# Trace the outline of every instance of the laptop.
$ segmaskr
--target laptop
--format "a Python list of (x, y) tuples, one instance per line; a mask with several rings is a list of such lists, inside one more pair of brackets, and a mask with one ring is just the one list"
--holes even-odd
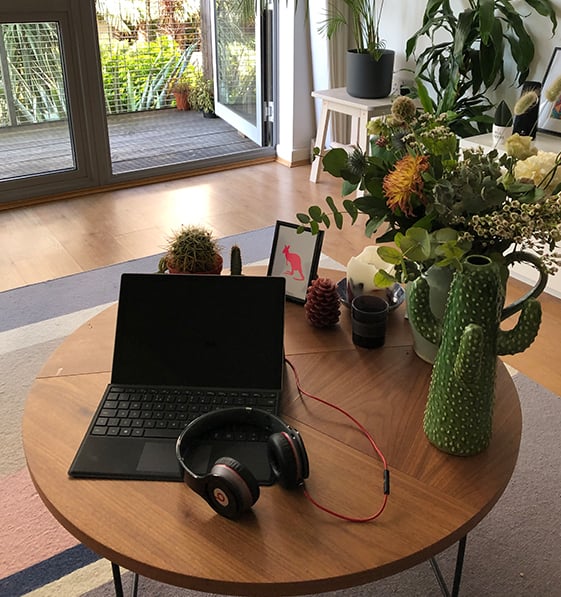
[[(278, 415), (284, 370), (284, 328), (285, 278), (264, 276), (133, 274), (122, 274), (119, 297), (111, 379), (69, 470), (70, 477), (181, 481), (183, 476), (175, 454), (176, 439), (189, 422), (207, 411), (235, 406), (259, 408)], [(193, 452), (193, 462), (188, 463), (197, 473), (204, 474), (218, 457), (225, 455), (242, 460), (262, 484), (272, 482), (264, 438), (251, 433), (252, 441), (231, 441), (234, 436), (226, 431)]]

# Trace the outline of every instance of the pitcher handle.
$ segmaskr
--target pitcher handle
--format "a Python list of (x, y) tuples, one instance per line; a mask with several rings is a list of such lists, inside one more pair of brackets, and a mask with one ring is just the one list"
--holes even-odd
[(529, 263), (537, 269), (539, 274), (539, 278), (534, 287), (521, 297), (503, 309), (501, 317), (502, 321), (521, 310), (525, 301), (531, 298), (537, 298), (543, 291), (547, 284), (548, 278), (548, 274), (546, 269), (540, 258), (536, 255), (525, 251), (515, 251), (504, 256), (504, 265), (507, 267), (513, 263), (518, 262), (522, 262)]

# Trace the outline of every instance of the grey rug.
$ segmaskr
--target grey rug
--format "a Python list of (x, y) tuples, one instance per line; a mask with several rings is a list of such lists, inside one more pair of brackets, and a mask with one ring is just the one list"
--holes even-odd
[[(26, 395), (41, 366), (58, 344), (79, 325), (115, 300), (118, 277), (122, 271), (154, 271), (158, 256), (65, 278), (0, 294), (0, 596), (31, 595), (41, 597), (53, 595), (102, 597), (113, 595), (109, 563), (88, 552), (63, 532), (33, 492), (23, 502), (16, 481), (25, 477), (25, 463), (21, 446), (20, 423)], [(461, 596), (560, 597), (561, 591), (561, 399), (521, 374), (515, 372), (514, 380), (520, 395), (523, 413), (523, 434), (518, 464), (510, 484), (494, 509), (468, 537)], [(402, 595), (407, 597), (441, 595), (433, 574), (427, 563), (390, 578), (360, 587), (334, 592), (328, 595), (353, 597)], [(141, 578), (139, 595), (149, 597), (162, 596), (203, 597), (202, 593), (180, 589)], [(270, 252), (271, 229), (265, 229), (245, 238), (251, 260), (265, 259)], [(439, 556), (438, 560), (447, 579), (451, 579), (456, 549), (450, 549)], [(62, 546), (43, 555), (40, 547), (45, 543), (55, 544), (54, 536)], [(131, 586), (132, 574), (124, 573), (125, 591)], [(311, 551), (302, 555), (302, 565), (315, 556)], [(258, 238), (261, 250), (249, 249)], [(20, 544), (21, 536), (26, 538), (24, 548)]]

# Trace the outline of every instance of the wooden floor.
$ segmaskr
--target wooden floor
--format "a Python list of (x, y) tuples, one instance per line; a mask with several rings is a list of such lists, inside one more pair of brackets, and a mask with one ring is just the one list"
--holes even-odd
[[(339, 197), (339, 182), (323, 174), (318, 184), (309, 183), (309, 167), (287, 168), (277, 162), (263, 164), (123, 190), (114, 191), (46, 204), (0, 211), (0, 291), (79, 272), (160, 252), (169, 232), (182, 224), (195, 223), (211, 227), (218, 236), (230, 235), (274, 224), (276, 220), (295, 221), (295, 213), (323, 200), (327, 194)], [(540, 333), (533, 345), (523, 353), (503, 358), (506, 362), (561, 396), (561, 370), (558, 350), (561, 333), (561, 300), (544, 293), (541, 298), (544, 314)], [(344, 264), (370, 242), (364, 236), (362, 227), (357, 225), (343, 231), (331, 230), (327, 232), (323, 247), (326, 254)], [(527, 287), (513, 280), (509, 284), (509, 298), (524, 291)]]

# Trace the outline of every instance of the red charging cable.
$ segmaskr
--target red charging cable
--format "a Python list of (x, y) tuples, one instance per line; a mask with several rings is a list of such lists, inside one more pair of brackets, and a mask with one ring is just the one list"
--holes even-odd
[(355, 426), (359, 429), (369, 442), (374, 452), (381, 460), (384, 466), (383, 475), (383, 498), (381, 506), (376, 513), (366, 517), (353, 517), (336, 512), (318, 503), (308, 492), (304, 483), (302, 484), (304, 493), (307, 499), (315, 506), (321, 510), (331, 515), (343, 520), (353, 522), (369, 522), (379, 517), (385, 509), (390, 491), (390, 474), (385, 457), (373, 438), (366, 428), (349, 413), (340, 407), (308, 392), (303, 389), (300, 383), (299, 377), (295, 367), (288, 358), (285, 357), (285, 361), (289, 366), (293, 372), (295, 378), (296, 386), (300, 394), (306, 396), (323, 404), (339, 412), (352, 421)]

